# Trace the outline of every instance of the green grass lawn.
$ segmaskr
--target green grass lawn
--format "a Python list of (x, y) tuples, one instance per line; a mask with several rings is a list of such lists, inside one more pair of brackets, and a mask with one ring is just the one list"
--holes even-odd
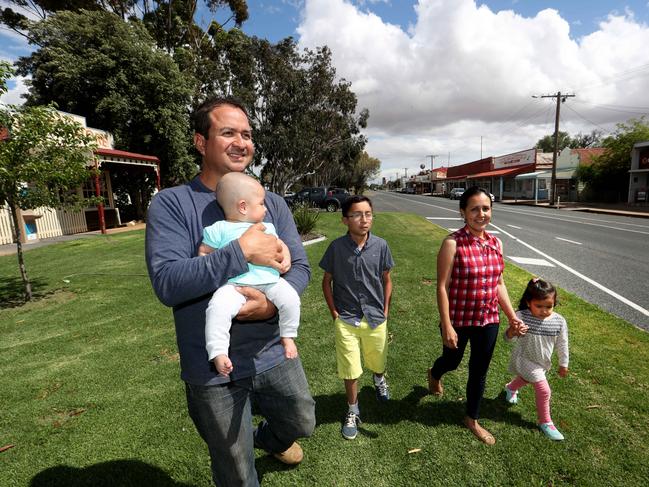
[[(393, 399), (386, 406), (376, 403), (369, 373), (361, 379), (360, 407), (364, 422), (357, 440), (347, 441), (340, 436), (340, 421), (346, 410), (342, 381), (336, 377), (332, 323), (320, 290), (321, 272), (317, 265), (330, 240), (344, 232), (339, 215), (322, 214), (318, 226), (329, 240), (306, 247), (313, 270), (312, 282), (303, 297), (303, 317), (298, 345), (315, 400), (318, 426), (313, 436), (302, 441), (306, 456), (301, 466), (291, 469), (258, 451), (257, 468), (265, 486), (345, 485), (397, 486), (430, 485), (619, 485), (648, 485), (649, 474), (649, 335), (562, 290), (559, 311), (569, 322), (571, 344), (570, 376), (563, 380), (552, 372), (553, 418), (567, 439), (553, 444), (537, 431), (532, 389), (523, 390), (518, 406), (505, 406), (501, 387), (510, 379), (507, 370), (509, 346), (500, 338), (489, 374), (481, 421), (496, 436), (497, 444), (491, 448), (480, 443), (461, 424), (467, 359), (457, 371), (445, 376), (445, 395), (441, 398), (426, 395), (426, 369), (441, 351), (435, 295), (435, 256), (445, 231), (416, 216), (385, 213), (375, 219), (375, 232), (389, 241), (396, 264), (393, 272), (394, 292), (389, 323), (391, 339), (387, 371)], [(0, 454), (0, 486), (117, 486), (211, 486), (208, 452), (187, 415), (176, 350), (171, 311), (160, 304), (152, 293), (144, 264), (142, 231), (104, 237), (88, 238), (31, 250), (24, 255), (39, 300), (18, 307), (14, 298), (21, 293), (15, 256), (0, 257), (0, 447), (14, 445)], [(530, 275), (508, 263), (505, 276), (512, 301), (517, 301)]]

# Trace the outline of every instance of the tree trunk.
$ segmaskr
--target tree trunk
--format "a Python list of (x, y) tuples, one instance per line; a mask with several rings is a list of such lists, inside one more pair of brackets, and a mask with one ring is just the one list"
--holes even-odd
[(16, 207), (10, 200), (9, 202), (10, 208), (16, 236), (17, 253), (18, 263), (24, 286), (24, 293), (25, 301), (31, 301), (32, 297), (32, 288), (27, 274), (25, 265), (21, 239), (21, 225), (19, 225)]

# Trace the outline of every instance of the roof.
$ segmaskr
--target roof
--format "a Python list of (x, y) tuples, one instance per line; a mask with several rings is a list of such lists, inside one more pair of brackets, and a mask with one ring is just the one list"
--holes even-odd
[(533, 165), (526, 165), (524, 166), (520, 166), (509, 168), (498, 169), (480, 173), (466, 176), (470, 179), (475, 179), (487, 177), (492, 177), (510, 175), (519, 173), (527, 170), (531, 169)]
[(103, 148), (99, 148), (94, 151), (96, 155), (102, 155), (117, 158), (125, 158), (158, 163), (160, 161), (158, 157), (154, 156), (135, 153), (120, 150)]
[(578, 149), (572, 149), (570, 154), (574, 154), (578, 155), (579, 160), (579, 164), (586, 165), (591, 165), (593, 157), (596, 157), (602, 155), (608, 149), (604, 148), (580, 148)]

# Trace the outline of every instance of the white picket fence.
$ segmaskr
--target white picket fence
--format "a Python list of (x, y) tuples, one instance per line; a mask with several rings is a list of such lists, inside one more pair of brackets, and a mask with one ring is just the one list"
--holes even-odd
[[(41, 217), (36, 219), (37, 234), (39, 239), (49, 238), (64, 235), (68, 235), (87, 231), (86, 218), (83, 210), (74, 210), (56, 209), (48, 207), (41, 207), (33, 210), (35, 214), (42, 215)], [(13, 225), (9, 208), (5, 206), (4, 208), (0, 208), (0, 244), (14, 243), (14, 236)]]
[(0, 245), (9, 244), (14, 243), (14, 230), (11, 215), (8, 206), (3, 206), (5, 207), (0, 207)]

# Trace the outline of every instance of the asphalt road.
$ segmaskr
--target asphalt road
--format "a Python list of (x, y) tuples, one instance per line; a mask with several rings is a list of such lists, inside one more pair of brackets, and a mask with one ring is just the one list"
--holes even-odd
[[(586, 213), (572, 210), (510, 205), (494, 203), (492, 221), (488, 230), (502, 240), (506, 259), (534, 274), (542, 277), (649, 332), (649, 219)], [(460, 228), (463, 224), (459, 214), (459, 203), (445, 198), (385, 192), (376, 192), (371, 194), (376, 211), (391, 211), (415, 213), (450, 231)], [(519, 297), (511, 295), (512, 302), (516, 304)]]

